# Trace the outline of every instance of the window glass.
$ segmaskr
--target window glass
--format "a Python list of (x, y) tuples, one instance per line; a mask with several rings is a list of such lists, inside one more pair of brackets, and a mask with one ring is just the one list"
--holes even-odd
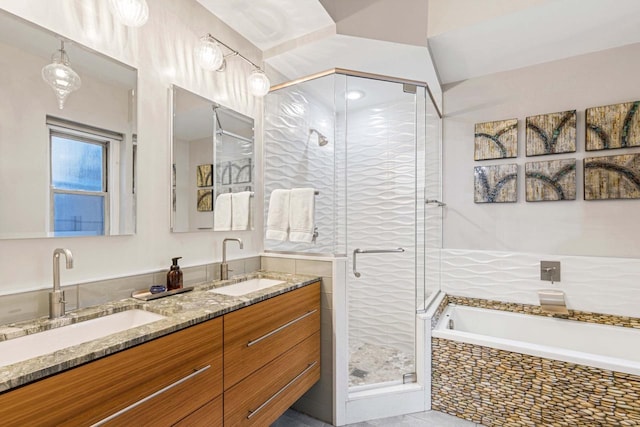
[(104, 181), (105, 150), (104, 145), (85, 142), (57, 135), (52, 135), (51, 140), (52, 172), (52, 184), (54, 188), (60, 189), (101, 192), (105, 190)]
[(104, 235), (104, 196), (57, 193), (54, 196), (54, 230), (57, 235)]

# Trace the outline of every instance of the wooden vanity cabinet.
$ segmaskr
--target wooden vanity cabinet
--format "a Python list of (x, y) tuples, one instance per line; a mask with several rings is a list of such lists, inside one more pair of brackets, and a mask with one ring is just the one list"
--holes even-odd
[[(217, 318), (86, 364), (0, 395), (0, 423), (4, 426), (86, 426), (101, 422), (105, 425), (138, 425), (171, 426), (204, 406), (222, 393), (222, 318)], [(222, 419), (217, 424), (211, 420), (208, 425), (222, 425)]]
[(109, 426), (153, 426), (206, 427), (254, 425), (267, 426), (274, 421), (320, 378), (320, 283), (318, 282), (151, 341), (4, 393), (0, 394), (0, 426), (87, 426), (95, 424)]
[(270, 425), (320, 378), (320, 281), (310, 285), (231, 313), (224, 316), (224, 426)]

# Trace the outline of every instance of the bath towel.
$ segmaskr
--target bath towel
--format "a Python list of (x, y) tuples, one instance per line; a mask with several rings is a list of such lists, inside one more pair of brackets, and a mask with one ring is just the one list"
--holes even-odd
[(312, 242), (314, 232), (315, 220), (315, 188), (295, 188), (291, 190), (289, 213), (289, 240), (293, 242)]
[(266, 238), (274, 240), (286, 241), (288, 237), (289, 219), (289, 210), (291, 190), (276, 189), (272, 192), (269, 203), (267, 222)]
[(214, 210), (214, 231), (230, 231), (232, 223), (232, 193), (224, 193), (219, 195), (216, 199)]
[(252, 192), (245, 191), (243, 192), (233, 193), (232, 198), (232, 230), (248, 230), (250, 227), (250, 216), (251, 208), (250, 210), (251, 196)]

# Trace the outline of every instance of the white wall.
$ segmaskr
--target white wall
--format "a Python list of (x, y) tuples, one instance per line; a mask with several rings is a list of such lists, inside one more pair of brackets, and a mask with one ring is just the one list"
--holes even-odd
[[(640, 43), (623, 47), (450, 84), (444, 87), (445, 117), (443, 123), (444, 187), (444, 240), (442, 258), (442, 291), (456, 295), (538, 305), (537, 290), (547, 288), (562, 289), (567, 295), (567, 305), (571, 309), (613, 314), (638, 316), (640, 297), (637, 280), (640, 269), (640, 224), (637, 220), (640, 200), (583, 201), (582, 158), (640, 152), (638, 148), (584, 153), (585, 108), (640, 99), (640, 86), (636, 83), (640, 70)], [(529, 158), (525, 156), (524, 121), (527, 116), (563, 111), (577, 109), (577, 152)], [(577, 201), (525, 202), (524, 167), (525, 162), (577, 158)], [(519, 121), (519, 154), (518, 158), (473, 162), (473, 135), (475, 123), (516, 117)], [(473, 203), (473, 166), (518, 163), (518, 203), (478, 204)], [(562, 281), (553, 285), (540, 280), (539, 260), (557, 260), (562, 262)]]
[[(187, 267), (221, 260), (221, 241), (228, 234), (207, 232), (171, 234), (170, 229), (170, 151), (168, 91), (171, 84), (175, 84), (256, 119), (256, 165), (261, 165), (261, 102), (248, 94), (245, 79), (252, 67), (242, 61), (229, 58), (226, 73), (211, 73), (196, 69), (191, 53), (200, 35), (210, 32), (258, 64), (262, 58), (258, 50), (193, 0), (149, 0), (150, 19), (141, 29), (129, 29), (113, 21), (104, 0), (50, 0), (45, 2), (37, 0), (14, 1), (0, 0), (0, 8), (43, 26), (138, 69), (138, 133), (137, 232), (134, 236), (15, 240), (0, 240), (0, 269), (3, 273), (0, 295), (51, 287), (52, 253), (56, 247), (67, 247), (74, 253), (75, 269), (62, 271), (61, 280), (63, 285), (152, 271), (169, 267), (171, 256), (182, 256), (181, 265)], [(261, 249), (262, 217), (256, 215), (256, 231), (232, 233), (245, 241), (244, 250), (229, 246), (229, 258), (244, 257), (259, 253)], [(261, 205), (262, 195), (257, 192), (255, 200)], [(261, 212), (262, 206), (256, 206), (256, 212)]]
[[(640, 87), (637, 79), (640, 72), (640, 43), (592, 54), (468, 80), (445, 86), (444, 153), (444, 198), (448, 205), (444, 219), (444, 247), (454, 249), (490, 250), (597, 256), (640, 257), (640, 224), (633, 212), (640, 210), (640, 200), (583, 201), (582, 158), (632, 152), (639, 153), (638, 149), (614, 150), (584, 153), (585, 108), (605, 105), (640, 99)], [(524, 123), (526, 116), (563, 111), (577, 109), (577, 152), (525, 158)], [(525, 202), (524, 164), (529, 161), (577, 158), (577, 201)], [(518, 158), (474, 162), (473, 147), (474, 123), (517, 117), (519, 124)], [(518, 163), (518, 203), (474, 204), (473, 199), (473, 166)]]

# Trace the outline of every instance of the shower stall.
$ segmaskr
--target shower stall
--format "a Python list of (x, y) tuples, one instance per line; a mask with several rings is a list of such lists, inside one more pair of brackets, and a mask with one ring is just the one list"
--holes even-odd
[(439, 289), (439, 251), (441, 247), (441, 207), (428, 201), (440, 200), (440, 118), (424, 83), (344, 70), (336, 69), (274, 87), (266, 99), (264, 153), (265, 219), (273, 190), (306, 187), (315, 188), (315, 239), (309, 243), (265, 239), (265, 252), (302, 256), (320, 257), (333, 261), (333, 280), (322, 288), (329, 302), (323, 310), (324, 322), (330, 322), (333, 330), (332, 364), (333, 422), (339, 425), (366, 419), (425, 409), (427, 381), (424, 329), (418, 315)]

